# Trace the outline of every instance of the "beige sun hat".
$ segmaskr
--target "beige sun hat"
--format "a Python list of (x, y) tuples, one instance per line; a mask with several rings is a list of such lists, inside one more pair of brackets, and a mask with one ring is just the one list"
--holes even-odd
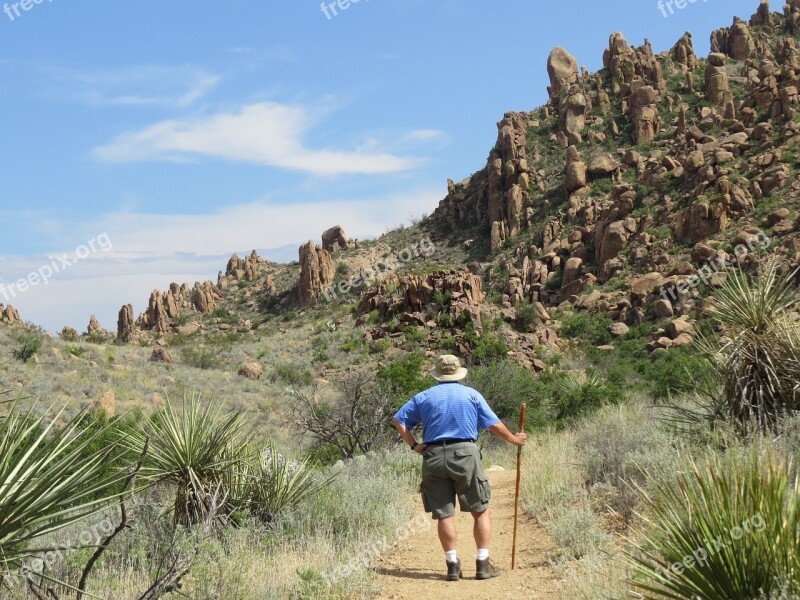
[(430, 370), (431, 377), (440, 382), (457, 382), (462, 380), (468, 375), (468, 370), (461, 366), (461, 362), (456, 356), (450, 355), (442, 355), (436, 360), (435, 367)]

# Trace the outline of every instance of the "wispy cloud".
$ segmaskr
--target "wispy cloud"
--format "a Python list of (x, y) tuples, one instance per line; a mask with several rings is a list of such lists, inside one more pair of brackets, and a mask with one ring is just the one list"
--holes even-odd
[(50, 93), (60, 100), (68, 100), (96, 106), (151, 106), (171, 108), (187, 108), (205, 96), (214, 89), (220, 80), (219, 76), (193, 66), (134, 65), (109, 69), (87, 68), (49, 68), (46, 73), (47, 85)]
[(303, 141), (313, 122), (312, 114), (304, 107), (268, 102), (245, 105), (236, 113), (221, 113), (196, 119), (172, 120), (161, 121), (142, 130), (124, 133), (108, 144), (94, 149), (92, 154), (99, 160), (113, 162), (129, 162), (155, 160), (170, 161), (185, 161), (201, 156), (252, 163), (321, 175), (358, 174), (375, 174), (405, 171), (418, 164), (419, 160), (379, 151), (372, 142), (353, 151), (330, 149), (311, 149)]

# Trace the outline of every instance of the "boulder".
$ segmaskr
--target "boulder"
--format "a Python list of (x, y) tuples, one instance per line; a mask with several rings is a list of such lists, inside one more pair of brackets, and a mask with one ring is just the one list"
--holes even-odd
[(152, 362), (159, 362), (168, 364), (172, 364), (174, 362), (171, 355), (166, 348), (158, 347), (153, 350), (149, 360)]
[(562, 87), (567, 87), (578, 81), (579, 72), (577, 61), (568, 51), (560, 47), (558, 47), (551, 51), (547, 61), (547, 70), (550, 81), (550, 86), (548, 90), (551, 97), (553, 96), (558, 97), (561, 91)]
[(682, 317), (671, 322), (670, 322), (666, 329), (666, 332), (672, 340), (674, 340), (683, 334), (687, 334), (691, 336), (694, 332), (694, 326), (688, 321), (686, 317)]
[(245, 378), (253, 380), (259, 380), (263, 374), (263, 369), (260, 364), (256, 363), (249, 363), (242, 366), (238, 371), (238, 375)]
[(623, 164), (615, 160), (611, 154), (601, 154), (593, 158), (589, 164), (588, 169), (588, 173), (592, 176), (597, 177), (610, 175), (614, 173), (618, 170), (623, 167)]
[(340, 224), (333, 227), (325, 231), (322, 235), (322, 248), (332, 254), (337, 246), (344, 251), (349, 248), (351, 243)]

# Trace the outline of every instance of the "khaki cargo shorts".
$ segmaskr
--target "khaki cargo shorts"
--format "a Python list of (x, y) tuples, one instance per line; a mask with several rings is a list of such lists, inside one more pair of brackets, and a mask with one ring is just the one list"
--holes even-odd
[(481, 462), (480, 450), (473, 442), (459, 442), (440, 446), (428, 447), (423, 453), (422, 482), (420, 487), (425, 511), (433, 514), (433, 518), (437, 520), (455, 516), (455, 498), (458, 497), (461, 512), (483, 512), (488, 509), (491, 496), (491, 490)]

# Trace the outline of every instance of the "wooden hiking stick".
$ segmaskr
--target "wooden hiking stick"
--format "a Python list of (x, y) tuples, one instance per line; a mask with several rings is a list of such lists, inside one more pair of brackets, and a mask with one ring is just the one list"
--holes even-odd
[[(516, 561), (516, 548), (518, 525), (518, 519), (519, 503), (521, 479), (522, 453), (522, 447), (519, 447), (517, 457), (517, 472), (514, 511), (514, 523), (512, 547), (512, 560), (511, 569), (514, 570)], [(520, 416), (519, 432), (524, 432), (527, 404), (523, 403)]]

